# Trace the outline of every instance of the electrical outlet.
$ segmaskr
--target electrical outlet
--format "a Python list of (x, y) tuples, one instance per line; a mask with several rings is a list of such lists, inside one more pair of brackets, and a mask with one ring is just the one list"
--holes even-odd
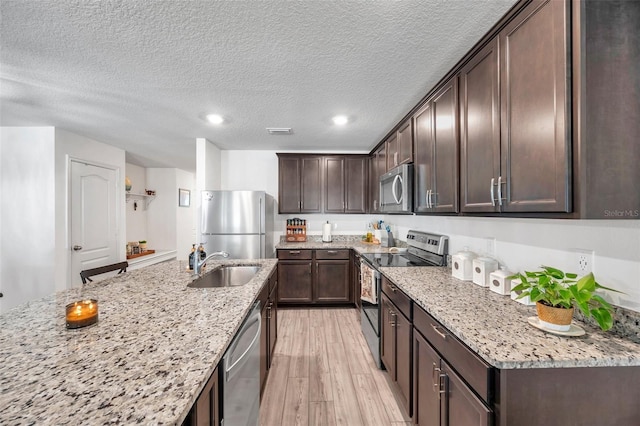
[(594, 262), (594, 251), (590, 250), (578, 249), (571, 249), (571, 255), (570, 272), (574, 272), (580, 276), (583, 276), (593, 272)]
[(486, 244), (485, 249), (487, 255), (491, 256), (495, 256), (495, 238), (488, 237), (484, 239)]

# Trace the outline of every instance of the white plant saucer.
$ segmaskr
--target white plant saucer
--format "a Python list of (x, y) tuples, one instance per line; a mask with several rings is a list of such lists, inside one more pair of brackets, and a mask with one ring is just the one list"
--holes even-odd
[(539, 320), (537, 316), (533, 316), (528, 318), (528, 322), (533, 326), (543, 331), (557, 335), (568, 337), (574, 337), (581, 336), (585, 334), (585, 330), (579, 326), (571, 323), (569, 331), (561, 331), (550, 329), (544, 326)]

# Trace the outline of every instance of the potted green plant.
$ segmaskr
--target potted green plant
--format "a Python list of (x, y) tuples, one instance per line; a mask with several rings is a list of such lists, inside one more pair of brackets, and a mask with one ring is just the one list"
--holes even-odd
[(603, 331), (609, 330), (613, 325), (613, 307), (595, 291), (601, 289), (619, 292), (610, 288), (605, 287), (597, 283), (592, 273), (586, 275), (579, 279), (577, 274), (564, 272), (558, 269), (547, 266), (541, 266), (542, 270), (515, 274), (511, 278), (520, 280), (519, 284), (510, 290), (519, 294), (518, 298), (529, 296), (531, 301), (535, 302), (539, 320), (545, 323), (554, 325), (554, 329), (561, 331), (569, 330), (575, 306), (588, 318), (593, 317)]
[(141, 251), (146, 251), (147, 249), (147, 242), (146, 240), (143, 240), (139, 241), (139, 246)]

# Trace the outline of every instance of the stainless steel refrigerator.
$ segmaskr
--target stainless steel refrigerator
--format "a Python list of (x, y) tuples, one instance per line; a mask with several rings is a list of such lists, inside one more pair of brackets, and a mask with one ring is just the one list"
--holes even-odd
[(229, 253), (229, 258), (244, 259), (274, 258), (274, 198), (263, 191), (202, 191), (202, 209), (201, 240), (207, 253), (222, 251)]

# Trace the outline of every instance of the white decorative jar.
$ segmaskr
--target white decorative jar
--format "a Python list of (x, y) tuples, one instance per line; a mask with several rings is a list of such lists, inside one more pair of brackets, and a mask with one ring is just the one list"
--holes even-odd
[(504, 295), (510, 295), (512, 286), (512, 280), (507, 278), (514, 274), (512, 272), (508, 271), (505, 267), (501, 267), (500, 269), (490, 273), (489, 276), (489, 286), (490, 290), (499, 294)]
[(490, 283), (490, 279), (489, 274), (494, 271), (498, 269), (498, 263), (495, 259), (487, 257), (480, 257), (472, 260), (472, 264), (473, 270), (472, 275), (472, 279), (474, 283), (479, 285), (483, 287), (489, 287)]
[(476, 254), (470, 251), (469, 252), (465, 246), (465, 249), (452, 256), (452, 276), (460, 280), (467, 281), (472, 281), (473, 277), (473, 259), (476, 258)]

